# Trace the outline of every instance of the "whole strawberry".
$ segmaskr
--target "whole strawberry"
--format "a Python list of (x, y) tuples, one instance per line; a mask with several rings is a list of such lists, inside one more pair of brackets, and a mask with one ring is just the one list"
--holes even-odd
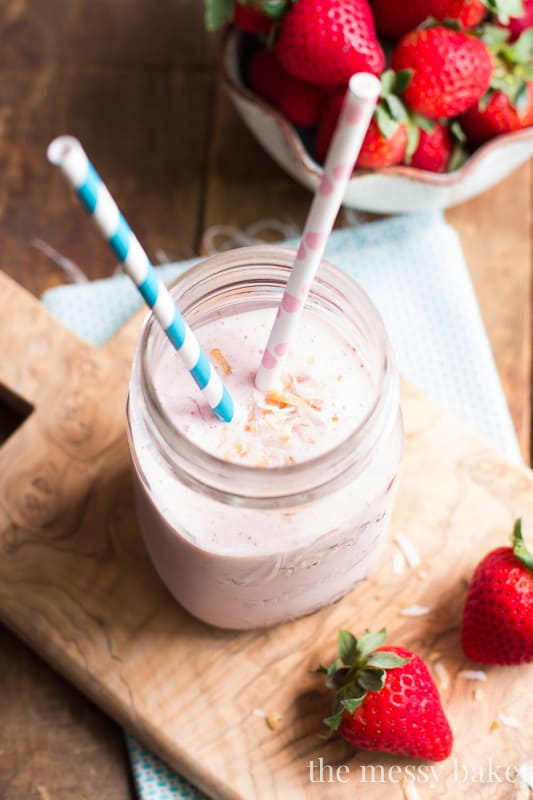
[(329, 668), (320, 666), (318, 671), (326, 674), (326, 685), (335, 691), (334, 714), (325, 720), (325, 724), (355, 746), (366, 750), (390, 753), (434, 761), (444, 760), (450, 755), (453, 742), (452, 732), (441, 705), (439, 694), (427, 667), (417, 655), (403, 648), (392, 646), (383, 647), (386, 636), (385, 629), (375, 633), (367, 632), (357, 640), (349, 631), (340, 631), (338, 642), (338, 657)]
[(373, 8), (376, 27), (380, 34), (393, 38), (400, 38), (430, 17), (438, 21), (453, 20), (463, 28), (468, 29), (476, 26), (488, 15), (488, 7), (482, 0), (404, 0), (400, 2), (396, 0), (374, 0)]
[(275, 46), (275, 54), (287, 72), (305, 81), (330, 85), (346, 85), (354, 72), (366, 71), (379, 75), (384, 69), (384, 56), (376, 36), (372, 14), (367, 0), (298, 0), (282, 17)]
[(315, 84), (307, 83), (288, 74), (277, 60), (271, 50), (265, 47), (257, 50), (252, 56), (247, 67), (247, 79), (251, 88), (277, 108), (294, 124), (301, 127), (310, 127), (317, 124), (323, 99), (323, 89)]
[(487, 554), (477, 566), (469, 587), (464, 608), (462, 626), (462, 642), (464, 651), (468, 658), (482, 664), (515, 665), (533, 661), (533, 555), (525, 548), (520, 518), (515, 524), (512, 536), (512, 547), (500, 547)]
[(407, 149), (408, 139), (407, 127), (403, 123), (398, 123), (392, 132), (387, 135), (383, 133), (376, 118), (373, 118), (366, 134), (356, 163), (357, 167), (373, 169), (396, 165), (403, 161)]
[(471, 146), (477, 146), (497, 135), (516, 131), (533, 125), (533, 29), (523, 32), (517, 41), (509, 43), (509, 32), (493, 26), (487, 25), (480, 29), (480, 33), (490, 48), (493, 59), (493, 71), (489, 90), (474, 107), (465, 113), (461, 120)]
[(407, 163), (419, 169), (439, 173), (446, 172), (449, 164), (454, 147), (454, 138), (449, 128), (443, 123), (436, 122), (432, 125), (420, 129), (418, 141), (416, 148)]
[[(401, 163), (405, 156), (408, 142), (407, 113), (397, 94), (407, 83), (410, 77), (409, 73), (397, 74), (388, 69), (381, 77), (382, 90), (380, 99), (365, 137), (356, 163), (356, 167), (371, 168), (379, 168)], [(319, 160), (324, 161), (341, 111), (345, 94), (345, 90), (337, 90), (328, 98), (322, 110), (315, 140), (315, 151)]]
[(527, 82), (525, 102), (520, 109), (513, 103), (506, 93), (499, 91), (492, 92), (487, 103), (483, 103), (471, 109), (460, 119), (469, 141), (473, 146), (477, 146), (501, 134), (516, 131), (533, 125), (533, 82)]
[(443, 26), (413, 30), (400, 41), (392, 55), (392, 65), (395, 70), (413, 70), (412, 78), (403, 93), (404, 100), (416, 112), (431, 119), (452, 117), (462, 113), (477, 103), (489, 87), (492, 73), (492, 59), (487, 46), (484, 42), (469, 35)]

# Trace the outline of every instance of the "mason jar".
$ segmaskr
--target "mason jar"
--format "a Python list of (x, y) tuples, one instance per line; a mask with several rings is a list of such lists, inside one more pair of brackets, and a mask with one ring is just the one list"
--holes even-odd
[[(205, 451), (181, 433), (161, 403), (154, 381), (155, 370), (169, 341), (151, 314), (144, 325), (134, 358), (127, 407), (128, 429), (137, 512), (146, 548), (159, 575), (178, 602), (201, 621), (224, 628), (244, 629), (273, 625), (314, 612), (351, 591), (375, 567), (383, 551), (396, 488), (396, 477), (403, 447), (403, 429), (399, 401), (399, 377), (382, 320), (366, 293), (345, 273), (323, 261), (304, 307), (331, 325), (358, 353), (370, 377), (372, 397), (366, 415), (340, 443), (316, 457), (290, 465), (263, 468), (229, 462)], [(217, 318), (278, 306), (295, 256), (294, 251), (276, 246), (245, 247), (211, 257), (184, 273), (171, 288), (172, 297), (193, 330)], [(242, 533), (236, 547), (235, 531)]]

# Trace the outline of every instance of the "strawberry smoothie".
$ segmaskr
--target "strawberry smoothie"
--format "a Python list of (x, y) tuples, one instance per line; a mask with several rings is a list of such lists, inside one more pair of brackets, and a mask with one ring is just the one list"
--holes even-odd
[(402, 445), (398, 381), (381, 321), (365, 294), (343, 275), (324, 263), (285, 362), (279, 387), (266, 393), (255, 388), (254, 379), (276, 312), (276, 297), (293, 255), (278, 248), (248, 248), (208, 260), (179, 280), (173, 294), (236, 403), (237, 413), (231, 425), (216, 419), (162, 332), (148, 321), (134, 361), (128, 406), (129, 436), (139, 517), (147, 549), (159, 574), (179, 602), (198, 618), (220, 627), (245, 628), (268, 625), (301, 616), (339, 598), (366, 576), (383, 551)]

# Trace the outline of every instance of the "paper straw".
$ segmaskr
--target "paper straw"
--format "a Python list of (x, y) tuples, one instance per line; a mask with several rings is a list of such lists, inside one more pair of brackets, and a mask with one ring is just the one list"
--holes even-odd
[(66, 178), (76, 191), (81, 202), (121, 263), (125, 272), (132, 280), (172, 344), (179, 353), (185, 365), (217, 417), (229, 423), (234, 417), (234, 405), (231, 397), (201, 348), (196, 338), (177, 308), (168, 290), (158, 277), (147, 255), (131, 230), (106, 187), (90, 162), (79, 141), (71, 136), (62, 136), (52, 141), (48, 148), (47, 155), (51, 163), (59, 167)]
[(263, 392), (272, 389), (278, 384), (283, 362), (313, 280), (323, 255), (329, 237), (372, 116), (381, 89), (379, 79), (370, 73), (359, 73), (351, 77), (340, 118), (324, 165), (324, 175), (312, 203), (296, 259), (291, 271), (255, 380), (256, 387)]

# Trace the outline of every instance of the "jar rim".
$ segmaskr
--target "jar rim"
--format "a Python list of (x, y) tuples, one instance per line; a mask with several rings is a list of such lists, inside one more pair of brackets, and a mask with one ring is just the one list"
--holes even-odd
[[(141, 391), (160, 447), (171, 466), (180, 471), (180, 479), (184, 478), (184, 464), (187, 482), (231, 502), (244, 498), (258, 505), (271, 504), (274, 496), (282, 504), (299, 502), (311, 492), (330, 491), (346, 471), (369, 456), (373, 437), (368, 437), (369, 428), (391, 423), (390, 412), (384, 414), (384, 400), (387, 388), (397, 392), (396, 409), (399, 405), (399, 384), (387, 335), (380, 315), (367, 294), (350, 276), (327, 261), (322, 260), (310, 292), (310, 301), (317, 295), (318, 288), (327, 288), (345, 298), (355, 298), (363, 307), (361, 319), (371, 325), (381, 348), (379, 372), (377, 376), (375, 395), (366, 414), (349, 434), (331, 449), (298, 463), (284, 466), (260, 467), (228, 461), (204, 450), (180, 432), (162, 406), (152, 380), (147, 360), (150, 338), (161, 330), (152, 314), (145, 320), (134, 361), (139, 359)], [(285, 281), (297, 255), (292, 249), (275, 245), (262, 245), (234, 249), (206, 258), (180, 275), (170, 286), (171, 293), (186, 318), (190, 309), (182, 305), (188, 293), (205, 291), (207, 297), (221, 276), (234, 281), (233, 287), (250, 281), (249, 273), (254, 268), (280, 269), (285, 275)], [(366, 436), (367, 446), (362, 446)]]

